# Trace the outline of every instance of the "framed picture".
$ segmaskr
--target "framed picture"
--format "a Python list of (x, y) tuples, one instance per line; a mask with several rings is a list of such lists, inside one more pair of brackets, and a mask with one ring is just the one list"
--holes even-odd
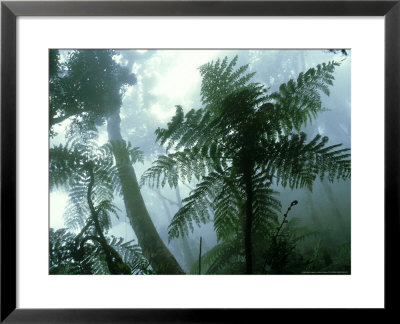
[[(399, 25), (400, 5), (398, 1), (219, 1), (33, 2), (6, 1), (2, 2), (1, 205), (1, 321), (10, 322), (202, 322), (234, 322), (241, 316), (265, 316), (270, 309), (320, 309), (369, 308), (393, 310), (396, 279), (392, 258), (398, 253), (394, 239), (399, 235), (398, 217)], [(98, 274), (132, 274), (136, 276), (102, 276)], [(307, 225), (305, 230), (295, 220), (296, 216)], [(327, 116), (313, 123), (320, 114)]]

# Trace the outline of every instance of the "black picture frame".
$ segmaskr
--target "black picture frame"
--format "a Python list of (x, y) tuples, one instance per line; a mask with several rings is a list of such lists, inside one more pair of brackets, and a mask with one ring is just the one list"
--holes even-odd
[[(17, 37), (16, 22), (17, 16), (385, 16), (385, 22), (385, 306), (384, 310), (377, 310), (377, 316), (387, 315), (388, 311), (396, 311), (396, 296), (399, 279), (394, 262), (399, 254), (398, 241), (400, 224), (399, 217), (399, 161), (400, 149), (399, 145), (400, 71), (400, 0), (390, 1), (317, 1), (122, 1), (61, 2), (57, 1), (5, 1), (1, 3), (1, 320), (5, 323), (168, 323), (228, 322), (255, 322), (249, 318), (268, 318), (266, 312), (275, 312), (279, 310), (261, 309), (196, 309), (30, 309), (16, 309), (16, 276), (16, 166), (17, 162), (16, 151), (16, 43)], [(292, 310), (302, 317), (316, 316), (323, 320), (322, 315), (310, 315), (308, 310)], [(370, 311), (367, 316), (371, 318)]]

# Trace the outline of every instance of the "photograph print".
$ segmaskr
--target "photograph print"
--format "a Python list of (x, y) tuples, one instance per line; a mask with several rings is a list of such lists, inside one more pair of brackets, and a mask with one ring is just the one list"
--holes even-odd
[(221, 49), (209, 50), (107, 49), (49, 49), (49, 275), (155, 275), (160, 274), (223, 275), (321, 275), (351, 275), (351, 122), (351, 49)]

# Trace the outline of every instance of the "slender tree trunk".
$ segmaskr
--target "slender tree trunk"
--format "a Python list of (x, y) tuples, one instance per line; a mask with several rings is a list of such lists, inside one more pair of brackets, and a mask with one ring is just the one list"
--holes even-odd
[(251, 167), (246, 167), (244, 175), (245, 184), (246, 192), (246, 204), (245, 208), (246, 212), (245, 231), (245, 247), (246, 269), (246, 274), (253, 274), (252, 241), (252, 234), (253, 212), (253, 191), (251, 171)]
[[(185, 274), (174, 257), (167, 248), (161, 239), (157, 232), (148, 212), (141, 194), (135, 173), (127, 153), (121, 151), (121, 153), (115, 154), (116, 163), (119, 168), (119, 173), (123, 197), (124, 202), (127, 214), (142, 250), (144, 255), (148, 260), (153, 269), (164, 274)], [(120, 122), (119, 109), (113, 115), (109, 117), (107, 124), (108, 136), (111, 142), (123, 141), (120, 130)]]

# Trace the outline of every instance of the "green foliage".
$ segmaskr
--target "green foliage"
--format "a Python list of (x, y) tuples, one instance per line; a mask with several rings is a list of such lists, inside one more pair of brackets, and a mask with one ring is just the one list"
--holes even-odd
[(281, 135), (271, 141), (265, 140), (264, 143), (268, 150), (264, 156), (265, 162), (265, 170), (266, 174), (273, 174), (276, 180), (276, 184), (284, 187), (288, 186), (291, 188), (301, 188), (306, 187), (312, 191), (312, 185), (318, 176), (322, 180), (326, 175), (330, 181), (350, 179), (351, 167), (349, 149), (343, 149), (335, 150), (342, 145), (340, 144), (325, 146), (328, 141), (328, 137), (317, 134), (310, 142), (306, 142), (307, 137), (305, 133), (301, 132), (287, 135)]
[[(114, 194), (121, 194), (120, 170), (114, 158), (116, 153), (128, 158), (130, 163), (143, 162), (143, 154), (139, 149), (124, 141), (116, 141), (99, 146), (97, 127), (120, 108), (123, 96), (128, 87), (136, 82), (136, 78), (127, 68), (120, 65), (114, 60), (115, 50), (75, 50), (71, 52), (51, 50), (49, 54), (50, 86), (50, 137), (55, 135), (53, 126), (67, 120), (66, 144), (50, 148), (50, 190), (62, 188), (68, 190), (68, 203), (64, 214), (65, 223), (69, 230), (78, 233), (73, 239), (69, 261), (75, 263), (87, 262), (90, 266), (90, 273), (103, 274), (109, 273), (118, 274), (142, 273), (148, 271), (146, 261), (137, 245), (111, 239), (106, 236), (112, 225), (112, 217), (118, 218), (120, 211), (114, 203)], [(74, 258), (75, 253), (79, 253), (79, 259)], [(60, 60), (66, 56), (66, 60)], [(68, 234), (68, 240), (72, 239)]]
[(294, 130), (299, 131), (303, 125), (306, 126), (308, 121), (311, 123), (320, 112), (324, 111), (321, 101), (321, 92), (329, 96), (329, 86), (332, 86), (334, 78), (333, 74), (336, 66), (340, 65), (335, 62), (330, 62), (327, 64), (324, 63), (308, 70), (304, 73), (300, 73), (295, 81), (292, 79), (288, 82), (283, 84), (279, 87), (279, 91), (273, 93), (269, 96), (274, 106), (274, 121), (276, 129), (278, 133), (285, 132), (286, 134)]
[(319, 241), (309, 253), (309, 260), (306, 267), (305, 271), (313, 273), (350, 274), (351, 270), (351, 247), (349, 242), (346, 242), (340, 245), (332, 247), (326, 247), (322, 241)]
[(97, 144), (97, 132), (88, 132), (81, 134), (75, 131), (70, 131), (66, 146), (60, 145), (50, 149), (50, 189), (55, 188), (63, 187), (68, 190), (69, 198), (65, 214), (65, 221), (67, 226), (72, 229), (77, 230), (82, 229), (86, 221), (90, 216), (90, 212), (88, 204), (88, 186), (91, 180), (89, 169), (93, 169), (94, 179), (94, 184), (92, 190), (90, 199), (92, 199), (101, 222), (106, 230), (110, 228), (110, 215), (118, 215), (116, 207), (112, 204), (114, 192), (119, 186), (117, 170), (114, 164), (112, 153), (107, 145), (99, 147)]
[[(306, 141), (306, 134), (300, 131), (301, 127), (314, 118), (322, 111), (320, 91), (329, 94), (328, 86), (332, 84), (334, 68), (339, 64), (333, 62), (320, 65), (300, 74), (297, 79), (281, 85), (278, 92), (268, 94), (262, 85), (250, 82), (255, 73), (247, 73), (247, 65), (234, 70), (237, 56), (230, 63), (226, 57), (223, 61), (218, 60), (202, 66), (200, 70), (203, 77), (201, 96), (204, 108), (190, 111), (185, 115), (181, 106), (177, 106), (176, 114), (166, 128), (156, 130), (157, 139), (169, 149), (175, 152), (159, 157), (141, 179), (142, 184), (147, 183), (154, 186), (164, 186), (167, 182), (172, 188), (178, 185), (178, 179), (189, 182), (194, 178), (201, 181), (185, 201), (185, 205), (175, 216), (170, 227), (170, 237), (186, 234), (192, 227), (192, 221), (198, 224), (206, 222), (210, 219), (209, 207), (219, 211), (217, 215), (230, 214), (231, 218), (238, 214), (238, 200), (233, 204), (233, 198), (226, 195), (229, 190), (237, 191), (236, 195), (244, 195), (243, 173), (246, 166), (250, 166), (253, 179), (256, 202), (259, 206), (254, 211), (263, 210), (262, 215), (275, 217), (280, 205), (271, 198), (271, 192), (265, 191), (272, 183), (293, 188), (304, 187), (311, 188), (316, 177), (328, 176), (329, 180), (350, 178), (350, 165), (348, 149), (336, 150), (340, 145), (326, 146), (328, 138), (318, 135), (309, 142)], [(223, 188), (225, 183), (224, 194), (217, 189)]]
[(77, 262), (76, 258), (82, 259), (82, 256), (77, 256), (74, 241), (74, 235), (66, 230), (68, 229), (62, 229), (55, 231), (50, 227), (49, 238), (49, 273), (52, 274), (91, 274), (91, 269), (90, 265), (86, 262)]
[(75, 230), (82, 229), (86, 220), (90, 215), (89, 207), (87, 201), (87, 191), (90, 180), (89, 168), (93, 170), (94, 182), (91, 198), (92, 199), (101, 222), (106, 230), (110, 228), (110, 216), (113, 215), (118, 218), (118, 210), (113, 203), (114, 193), (121, 194), (121, 187), (118, 172), (118, 168), (115, 163), (113, 152), (125, 150), (130, 158), (132, 163), (139, 161), (143, 161), (143, 154), (139, 149), (124, 141), (112, 143), (107, 143), (98, 147), (98, 134), (94, 131), (88, 131), (81, 133), (76, 124), (72, 124), (67, 135), (67, 145), (60, 145), (50, 148), (49, 171), (50, 169), (50, 190), (62, 188), (68, 189), (69, 199), (65, 214), (66, 225)]
[[(87, 239), (84, 244), (80, 244), (79, 238), (65, 228), (55, 231), (50, 227), (49, 246), (49, 273), (52, 274), (110, 274), (103, 248), (94, 240)], [(117, 238), (113, 236), (107, 239), (109, 246), (115, 250), (121, 257), (125, 265), (128, 265), (132, 274), (145, 274), (149, 272), (149, 265), (147, 259), (145, 259), (139, 246), (132, 241), (124, 242), (123, 238)]]
[[(219, 242), (228, 242), (234, 237), (242, 240), (246, 226), (250, 226), (251, 235), (266, 234), (278, 217), (281, 206), (270, 186), (277, 185), (293, 188), (311, 188), (316, 179), (343, 180), (350, 178), (350, 150), (340, 148), (341, 144), (328, 145), (328, 138), (318, 135), (309, 141), (302, 129), (322, 112), (321, 94), (329, 95), (329, 87), (333, 84), (336, 62), (318, 65), (281, 85), (278, 91), (271, 93), (261, 84), (252, 82), (254, 74), (247, 71), (248, 65), (236, 68), (237, 56), (229, 62), (227, 58), (203, 65), (199, 70), (202, 76), (201, 99), (204, 107), (184, 114), (182, 106), (177, 106), (175, 115), (165, 129), (156, 129), (157, 140), (171, 152), (158, 158), (142, 177), (141, 184), (176, 187), (179, 180), (189, 182), (193, 179), (197, 180), (196, 188), (183, 201), (184, 205), (174, 216), (169, 227), (169, 239), (186, 235), (195, 227), (213, 220)], [(293, 240), (289, 240), (286, 249), (291, 252)]]
[[(280, 222), (276, 219), (270, 222), (269, 226), (265, 226), (254, 232), (254, 273), (259, 274), (294, 274), (316, 272), (334, 272), (343, 269), (343, 273), (349, 273), (348, 269), (350, 258), (340, 257), (345, 255), (343, 247), (334, 248), (330, 250), (322, 248), (322, 244), (320, 238), (321, 233), (317, 231), (311, 230), (301, 224), (299, 218), (292, 218), (288, 222), (284, 222), (282, 229), (277, 236), (276, 229)], [(241, 274), (245, 273), (246, 265), (242, 228), (238, 227), (237, 232), (233, 233), (202, 255), (201, 261), (202, 265), (202, 274)], [(305, 251), (300, 244), (304, 242), (311, 243), (313, 247), (311, 251)], [(198, 274), (198, 260), (192, 266), (190, 274)], [(332, 257), (333, 261), (328, 259)], [(342, 251), (341, 255), (338, 251)]]
[[(228, 240), (220, 243), (216, 245), (211, 249), (204, 254), (201, 259), (202, 269), (202, 274), (239, 274), (244, 272), (244, 258), (243, 254), (237, 252), (242, 251), (242, 246), (238, 245), (239, 240)], [(197, 260), (192, 266), (190, 273), (193, 274), (198, 274), (199, 264)]]
[[(112, 274), (144, 273), (148, 267), (139, 247), (131, 242), (124, 243), (120, 240), (110, 239), (104, 236), (112, 226), (111, 217), (119, 218), (120, 211), (113, 202), (115, 193), (121, 192), (118, 170), (114, 161), (113, 150), (125, 150), (132, 163), (142, 158), (141, 152), (136, 148), (124, 142), (114, 143), (108, 143), (98, 147), (98, 134), (94, 131), (81, 132), (79, 125), (72, 123), (67, 134), (67, 144), (54, 147), (50, 149), (50, 188), (64, 188), (68, 190), (69, 199), (64, 214), (66, 226), (71, 230), (80, 231), (78, 235), (73, 238), (73, 243), (68, 243), (71, 251), (85, 251), (77, 260), (73, 255), (63, 259), (64, 263), (90, 265), (90, 273), (99, 274)], [(57, 272), (66, 273), (82, 272), (81, 268), (77, 269), (66, 266)], [(68, 240), (72, 240), (72, 234), (68, 234)]]
[(264, 262), (259, 264), (261, 273), (278, 274), (289, 274), (300, 273), (306, 270), (310, 261), (305, 257), (299, 247), (299, 244), (303, 241), (314, 239), (319, 237), (321, 233), (317, 231), (311, 230), (305, 226), (301, 226), (300, 220), (297, 218), (292, 218), (287, 221), (285, 217), (281, 222), (281, 226), (275, 231), (275, 227), (271, 227), (268, 233), (263, 233), (264, 241), (261, 254), (260, 255), (264, 257), (258, 261)]
[(128, 87), (136, 83), (136, 77), (126, 68), (116, 63), (112, 58), (118, 53), (113, 50), (86, 50), (69, 51), (67, 61), (60, 62), (60, 54), (58, 50), (50, 50), (49, 54), (50, 68), (49, 92), (50, 122), (50, 135), (55, 136), (53, 126), (71, 117), (72, 121), (76, 121), (82, 124), (97, 125), (103, 124), (105, 119), (120, 107), (123, 94)]
[(133, 274), (146, 274), (149, 270), (150, 265), (147, 259), (143, 256), (142, 251), (139, 245), (134, 243), (134, 240), (129, 241), (125, 242), (123, 238), (117, 238), (113, 236), (109, 240), (109, 245), (114, 248), (116, 252), (120, 255), (124, 263), (129, 266)]
[(229, 63), (226, 56), (222, 61), (219, 59), (203, 65), (199, 69), (202, 77), (201, 94), (201, 100), (207, 111), (218, 112), (221, 104), (227, 96), (246, 87), (251, 88), (258, 88), (261, 86), (251, 81), (256, 72), (247, 73), (248, 65), (242, 66), (235, 70), (238, 58), (236, 55)]
[(106, 144), (111, 151), (116, 155), (121, 157), (125, 156), (129, 157), (129, 162), (130, 164), (134, 164), (138, 162), (144, 163), (144, 155), (142, 151), (141, 151), (139, 147), (133, 147), (131, 143), (124, 140), (120, 140), (118, 141), (112, 141), (107, 144)]

